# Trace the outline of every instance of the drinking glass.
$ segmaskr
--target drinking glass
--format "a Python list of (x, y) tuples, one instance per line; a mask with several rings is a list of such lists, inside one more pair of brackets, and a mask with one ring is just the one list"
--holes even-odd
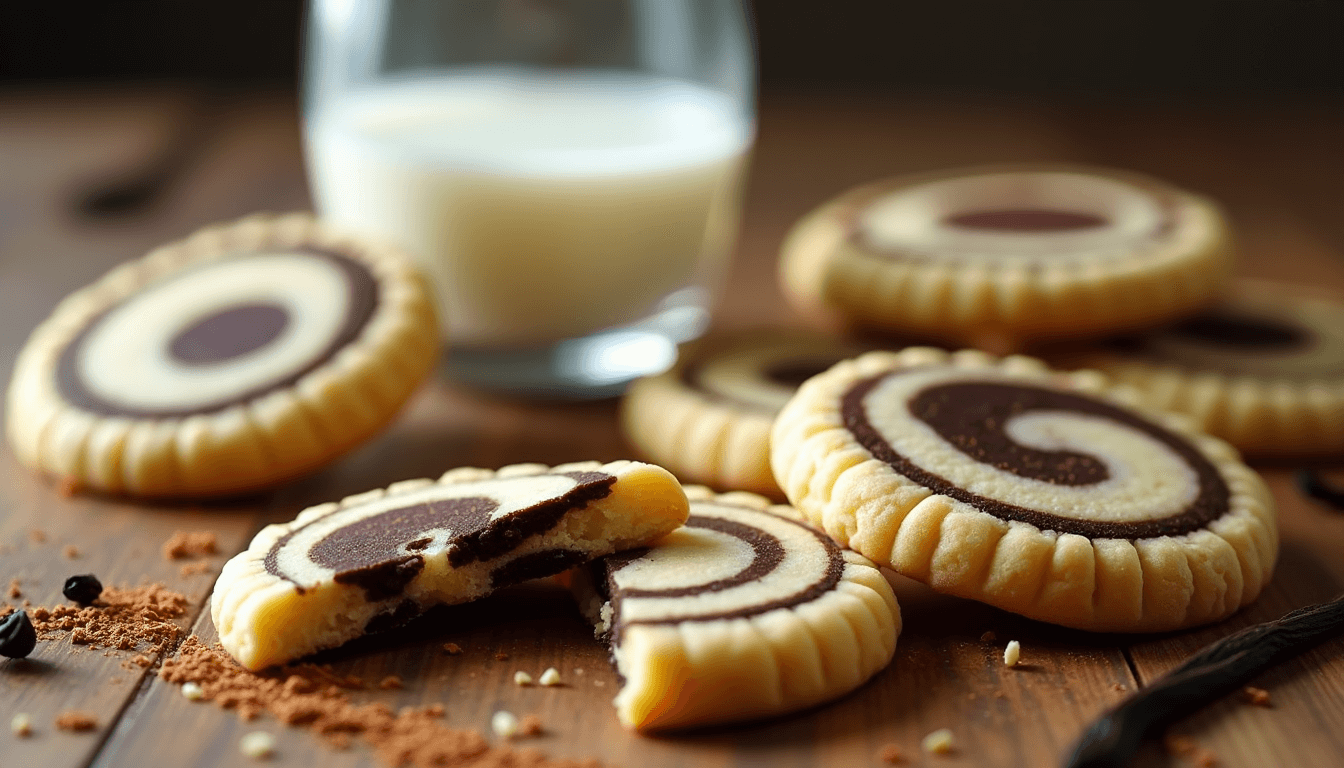
[(618, 391), (632, 378), (664, 369), (675, 360), (676, 344), (702, 334), (727, 270), (740, 215), (743, 175), (755, 132), (755, 59), (746, 11), (739, 0), (313, 0), (307, 33), (304, 84), (305, 150), (316, 207), (329, 220), (400, 245), (417, 259), (433, 282), (447, 346), (446, 375), (486, 387), (543, 395), (605, 396)]

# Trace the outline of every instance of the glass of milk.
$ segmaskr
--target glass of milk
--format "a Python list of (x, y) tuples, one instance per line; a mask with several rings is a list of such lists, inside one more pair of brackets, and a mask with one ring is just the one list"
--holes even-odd
[(312, 190), (319, 213), (337, 223), (397, 243), (418, 259), (434, 283), (447, 345), (445, 371), (449, 377), (492, 388), (543, 396), (604, 396), (618, 392), (629, 379), (667, 368), (675, 358), (677, 343), (701, 335), (726, 273), (740, 215), (744, 169), (755, 132), (753, 46), (741, 0), (313, 0), (309, 22), (304, 89), (305, 147)]

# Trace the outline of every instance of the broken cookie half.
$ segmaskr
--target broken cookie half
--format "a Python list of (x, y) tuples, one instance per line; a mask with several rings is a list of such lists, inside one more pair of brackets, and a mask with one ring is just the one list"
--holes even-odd
[(770, 504), (765, 498), (742, 492), (717, 495), (702, 487), (689, 486), (690, 512), (686, 525), (645, 550), (614, 555), (581, 570), (573, 585), (581, 605), (611, 646), (613, 660), (625, 683), (614, 701), (621, 723), (638, 730), (665, 730), (761, 718), (791, 712), (834, 699), (858, 687), (891, 661), (901, 626), (899, 607), (890, 585), (874, 565), (863, 556), (840, 548), (831, 538), (800, 521), (792, 507)]
[(305, 510), (291, 523), (265, 527), (247, 549), (225, 565), (212, 596), (211, 611), (223, 645), (245, 668), (257, 670), (342, 644), (367, 632), (395, 624), (434, 605), (468, 602), (500, 587), (555, 573), (597, 557), (650, 543), (681, 525), (688, 516), (687, 500), (677, 480), (668, 471), (650, 464), (622, 461), (605, 464), (590, 462), (548, 467), (536, 464), (512, 465), (496, 471), (473, 468), (452, 469), (437, 481), (411, 480)]

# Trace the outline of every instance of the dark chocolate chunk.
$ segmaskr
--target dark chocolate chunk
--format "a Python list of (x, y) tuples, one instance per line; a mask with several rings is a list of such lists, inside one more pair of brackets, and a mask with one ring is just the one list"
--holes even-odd
[(500, 566), (491, 572), (492, 588), (497, 588), (556, 574), (575, 566), (583, 564), (589, 560), (589, 554), (578, 550), (560, 549), (549, 549), (523, 555)]
[(16, 610), (0, 620), (0, 655), (12, 658), (25, 658), (34, 650), (37, 639), (36, 631), (26, 611), (22, 610)]
[(83, 574), (69, 577), (64, 583), (62, 592), (66, 598), (81, 606), (91, 605), (103, 592), (103, 585), (93, 574)]

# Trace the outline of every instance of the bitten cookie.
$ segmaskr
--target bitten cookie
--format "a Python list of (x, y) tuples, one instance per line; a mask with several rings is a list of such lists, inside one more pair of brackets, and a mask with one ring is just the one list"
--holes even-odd
[(198, 496), (234, 493), (264, 487), (315, 469), (371, 436), (391, 419), (432, 368), (440, 350), (435, 317), (425, 281), (400, 253), (332, 231), (306, 214), (250, 217), (235, 223), (210, 227), (116, 268), (95, 283), (67, 297), (33, 333), (18, 358), (7, 397), (8, 438), (21, 463), (93, 489), (147, 496)]
[(772, 506), (762, 497), (739, 492), (716, 496), (705, 487), (687, 487), (690, 503), (688, 523), (648, 549), (615, 555), (593, 564), (575, 582), (576, 592), (601, 637), (607, 637), (624, 684), (614, 701), (620, 721), (629, 728), (654, 730), (723, 723), (783, 714), (836, 698), (856, 688), (890, 662), (902, 624), (897, 601), (888, 583), (867, 558), (839, 548), (831, 539), (799, 521), (790, 507)]
[(1165, 631), (1219, 620), (1253, 600), (1271, 576), (1278, 540), (1273, 501), (1261, 477), (1241, 463), (1232, 446), (1196, 431), (1184, 417), (1146, 409), (1133, 389), (1112, 386), (1099, 372), (1058, 373), (1027, 357), (996, 359), (979, 352), (950, 353), (912, 347), (899, 353), (873, 353), (842, 363), (805, 384), (780, 414), (772, 435), (772, 468), (793, 505), (842, 544), (944, 592), (977, 600), (1039, 620), (1093, 631)]
[(1244, 452), (1259, 455), (1344, 453), (1344, 298), (1307, 287), (1244, 279), (1217, 308), (1154, 333), (1120, 339), (1071, 360), (1107, 373), (1142, 390), (1157, 407), (1189, 414), (1201, 429), (1231, 442)]
[(770, 472), (768, 438), (775, 414), (806, 379), (863, 350), (837, 338), (801, 331), (750, 332), (727, 337), (705, 339), (685, 347), (672, 370), (633, 382), (622, 402), (622, 426), (627, 439), (648, 459), (667, 467), (684, 480), (705, 484), (724, 490), (746, 490), (782, 499), (782, 494)]
[(478, 598), (498, 587), (553, 574), (598, 556), (647, 544), (680, 526), (687, 517), (687, 499), (674, 477), (661, 467), (626, 461), (603, 465), (595, 461), (557, 466), (513, 465), (496, 471), (468, 468), (450, 470), (437, 481), (412, 480), (307, 509), (290, 524), (266, 526), (246, 550), (225, 564), (211, 598), (211, 612), (225, 649), (246, 668), (257, 670), (343, 643), (365, 633), (395, 626), (434, 605), (460, 603)]
[(1226, 222), (1216, 206), (1208, 200), (1139, 174), (1064, 165), (1028, 165), (963, 169), (881, 181), (849, 191), (802, 219), (783, 244), (780, 272), (786, 296), (805, 310), (836, 313), (864, 325), (959, 342), (1091, 336), (1162, 323), (1210, 303), (1226, 280), (1232, 261)]

